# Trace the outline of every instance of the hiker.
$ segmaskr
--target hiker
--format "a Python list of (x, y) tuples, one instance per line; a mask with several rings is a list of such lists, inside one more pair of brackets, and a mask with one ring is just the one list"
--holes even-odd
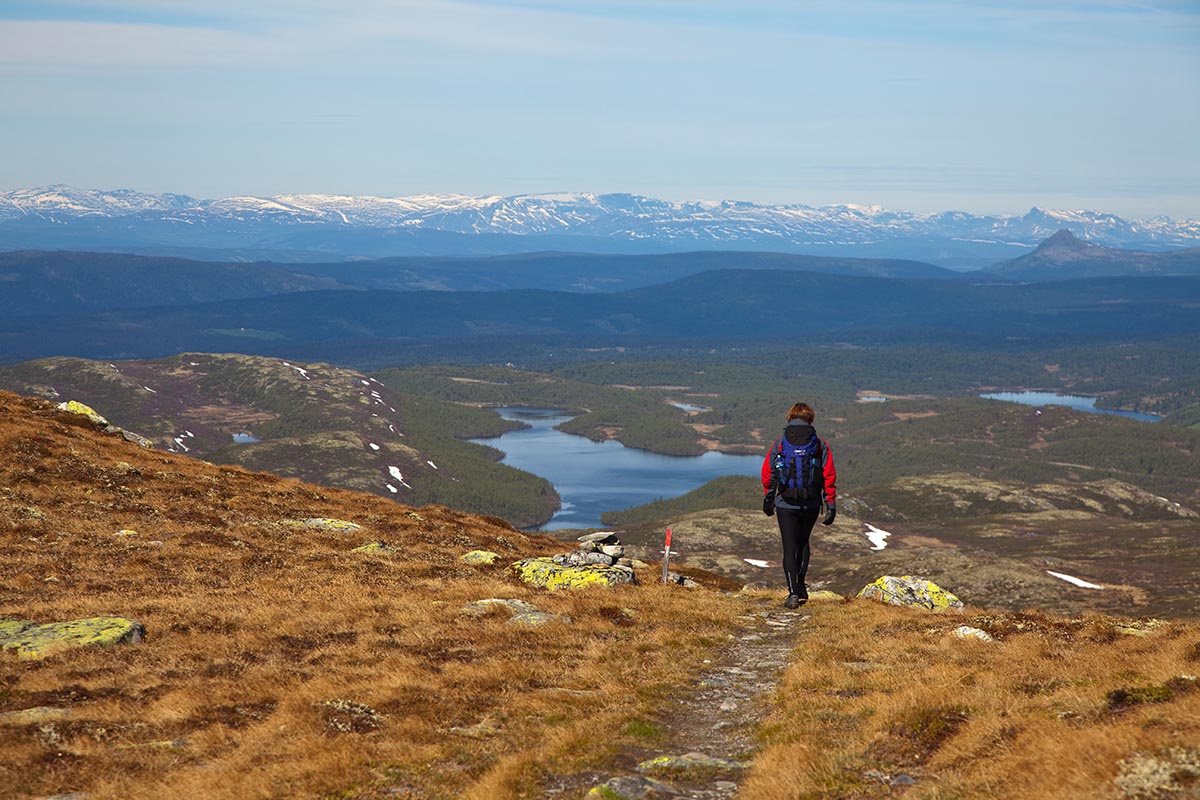
[(805, 603), (808, 597), (805, 579), (810, 557), (810, 534), (824, 507), (823, 525), (832, 525), (836, 516), (836, 470), (828, 443), (817, 437), (813, 424), (815, 416), (813, 408), (805, 403), (796, 403), (789, 411), (783, 437), (775, 441), (764, 460), (761, 473), (764, 494), (763, 511), (768, 516), (776, 515), (781, 534), (783, 549), (783, 566), (789, 594), (783, 603), (786, 608), (793, 609)]

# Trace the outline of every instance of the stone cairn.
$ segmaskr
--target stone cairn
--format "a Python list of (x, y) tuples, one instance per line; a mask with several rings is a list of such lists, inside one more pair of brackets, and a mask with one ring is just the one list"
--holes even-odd
[(554, 563), (564, 566), (579, 566), (592, 565), (625, 567), (632, 570), (634, 563), (632, 559), (625, 556), (625, 549), (620, 543), (616, 532), (597, 532), (578, 537), (578, 548), (570, 552), (554, 555), (552, 559)]

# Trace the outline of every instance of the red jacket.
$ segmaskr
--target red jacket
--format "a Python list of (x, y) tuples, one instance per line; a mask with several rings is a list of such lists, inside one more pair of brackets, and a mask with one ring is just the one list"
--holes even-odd
[[(831, 450), (826, 440), (820, 439), (822, 447), (823, 458), (822, 463), (824, 478), (824, 498), (826, 505), (832, 506), (836, 504), (836, 470)], [(768, 451), (764, 460), (761, 471), (761, 477), (764, 496), (770, 492), (774, 485), (775, 476), (773, 460), (780, 447), (782, 440), (776, 440)]]

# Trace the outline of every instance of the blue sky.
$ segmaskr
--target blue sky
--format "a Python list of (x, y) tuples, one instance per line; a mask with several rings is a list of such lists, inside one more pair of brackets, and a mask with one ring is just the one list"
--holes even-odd
[(1200, 2), (928, 2), (921, 0), (794, 2), (700, 0), (470, 2), (375, 0), (2, 0), (0, 15), (0, 189), (67, 183), (84, 188), (130, 188), (208, 196), (305, 192), (394, 195), (425, 193), (506, 194), (559, 191), (626, 191), (673, 199), (736, 199), (766, 202), (879, 204), (905, 210), (1023, 211), (1032, 206), (1102, 209), (1128, 215), (1200, 218)]

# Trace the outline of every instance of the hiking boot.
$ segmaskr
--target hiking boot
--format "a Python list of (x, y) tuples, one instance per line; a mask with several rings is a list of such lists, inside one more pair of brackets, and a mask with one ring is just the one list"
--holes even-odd
[(788, 609), (794, 609), (800, 606), (803, 602), (800, 597), (794, 594), (789, 594), (782, 605)]

